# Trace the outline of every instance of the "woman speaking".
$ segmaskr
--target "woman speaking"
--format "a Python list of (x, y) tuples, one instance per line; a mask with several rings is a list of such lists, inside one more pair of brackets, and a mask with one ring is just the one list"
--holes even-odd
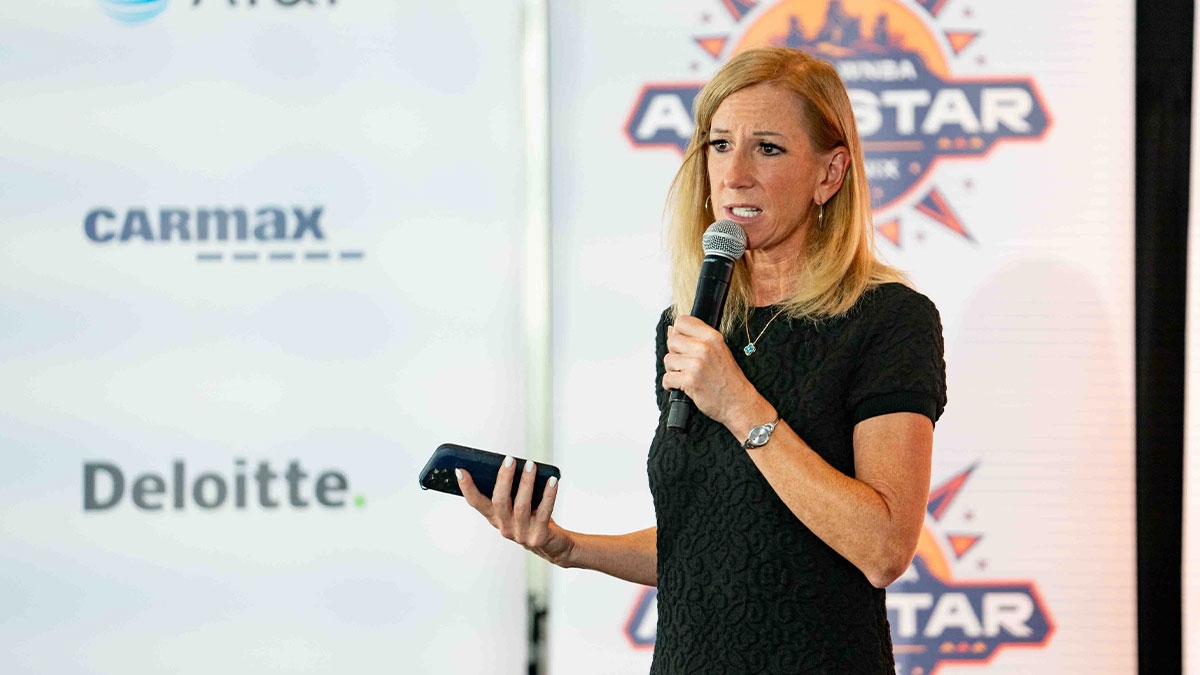
[[(730, 61), (703, 89), (696, 100), (696, 129), (668, 198), (674, 300), (657, 325), (657, 387), (660, 417), (646, 460), (657, 526), (623, 535), (588, 535), (565, 530), (551, 518), (558, 487), (552, 480), (537, 511), (531, 509), (533, 466), (501, 468), (492, 500), (477, 491), (469, 474), (460, 471), (459, 486), (469, 502), (503, 534), (556, 565), (592, 569), (658, 589), (658, 623), (652, 675), (695, 673), (894, 673), (884, 589), (906, 569), (916, 549), (929, 488), (933, 428), (947, 401), (939, 314), (928, 299), (908, 287), (902, 274), (876, 259), (862, 147), (846, 90), (831, 65), (795, 50), (768, 48), (744, 52)], [(710, 222), (728, 219), (742, 226), (748, 240), (744, 257), (738, 261), (719, 330), (688, 315), (703, 255), (700, 239)], [(693, 415), (686, 435), (667, 427), (669, 391), (686, 392), (702, 415)], [(521, 481), (515, 501), (508, 498), (512, 479)]]

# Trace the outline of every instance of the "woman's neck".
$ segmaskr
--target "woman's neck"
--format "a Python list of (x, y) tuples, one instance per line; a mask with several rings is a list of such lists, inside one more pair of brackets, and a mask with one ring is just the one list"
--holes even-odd
[(802, 259), (793, 252), (781, 255), (777, 248), (776, 250), (748, 250), (745, 254), (745, 262), (749, 273), (755, 306), (760, 307), (777, 304), (785, 301), (793, 294), (802, 264)]

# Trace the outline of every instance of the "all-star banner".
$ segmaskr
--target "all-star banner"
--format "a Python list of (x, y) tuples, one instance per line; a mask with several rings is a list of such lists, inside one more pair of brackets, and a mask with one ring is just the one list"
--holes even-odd
[(521, 233), (521, 3), (484, 0), (448, 4), (354, 0), (80, 0), (13, 4), (0, 24), (0, 193), (0, 673), (520, 673), (526, 669), (524, 552), (502, 540), (457, 497), (419, 490), (417, 474), (437, 444), (448, 441), (515, 454), (523, 452), (519, 265)]
[[(645, 475), (645, 452), (654, 429), (653, 325), (669, 298), (659, 213), (692, 128), (692, 101), (706, 80), (740, 49), (770, 44), (803, 49), (833, 63), (848, 88), (864, 143), (879, 249), (939, 305), (945, 330), (950, 402), (935, 435), (934, 472), (924, 529), (913, 565), (888, 591), (888, 610), (899, 674), (1129, 672), (1135, 664), (1132, 340), (1132, 4), (982, 3), (965, 0), (696, 0), (686, 3), (617, 2), (599, 12), (583, 3), (558, 4), (552, 13), (554, 144), (559, 165), (554, 186), (558, 400), (557, 457), (565, 475), (557, 517), (566, 528), (617, 533), (654, 524)], [(553, 673), (645, 672), (654, 646), (656, 619), (655, 591), (575, 570), (555, 573), (550, 635)], [(628, 273), (616, 278), (605, 273), (616, 255), (628, 259)]]

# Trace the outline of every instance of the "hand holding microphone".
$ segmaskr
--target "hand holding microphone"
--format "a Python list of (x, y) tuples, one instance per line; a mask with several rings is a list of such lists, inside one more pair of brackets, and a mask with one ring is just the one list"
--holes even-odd
[[(690, 315), (715, 328), (719, 326), (730, 285), (735, 264), (744, 254), (747, 240), (743, 229), (731, 220), (722, 220), (712, 224), (704, 233), (702, 243), (705, 256), (701, 266), (694, 303)], [(671, 390), (669, 398), (668, 428), (685, 433), (690, 413), (694, 405), (688, 396), (680, 389)]]

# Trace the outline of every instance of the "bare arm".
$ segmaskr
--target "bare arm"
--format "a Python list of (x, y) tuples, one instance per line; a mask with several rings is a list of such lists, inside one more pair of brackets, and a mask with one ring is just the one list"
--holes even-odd
[[(875, 587), (885, 587), (900, 575), (912, 559), (922, 527), (930, 477), (933, 423), (926, 417), (915, 413), (894, 413), (865, 420), (854, 427), (853, 438), (856, 477), (851, 478), (829, 465), (788, 426), (781, 422), (765, 446), (748, 451), (752, 460), (792, 513), (820, 538), (859, 569)], [(776, 419), (776, 409), (751, 385), (733, 359), (720, 334), (692, 317), (681, 316), (669, 334), (663, 387), (684, 389), (704, 414), (723, 424), (739, 442), (747, 438), (751, 427)]]
[[(882, 589), (901, 575), (913, 558), (922, 526), (929, 487), (933, 424), (927, 417), (914, 413), (895, 413), (867, 419), (855, 426), (853, 435), (856, 478), (851, 478), (829, 465), (788, 426), (781, 423), (765, 446), (748, 451), (752, 460), (786, 505), (818, 537), (861, 570), (873, 585)], [(750, 413), (728, 426), (735, 437), (745, 438), (751, 426), (774, 419), (774, 410), (767, 404), (758, 408), (766, 413)]]
[(563, 566), (595, 570), (628, 581), (648, 586), (656, 586), (657, 546), (657, 527), (653, 527), (621, 535), (596, 535), (569, 533), (574, 543), (571, 559)]
[(531, 461), (522, 473), (515, 502), (510, 496), (516, 468), (509, 457), (498, 473), (492, 499), (488, 499), (477, 490), (468, 472), (457, 471), (460, 489), (470, 505), (482, 514), (504, 537), (514, 541), (546, 560), (561, 567), (591, 569), (625, 580), (656, 587), (657, 544), (655, 527), (620, 535), (596, 535), (576, 533), (560, 528), (551, 517), (559, 485), (554, 479), (547, 483), (542, 500), (535, 512), (531, 507), (536, 470)]

